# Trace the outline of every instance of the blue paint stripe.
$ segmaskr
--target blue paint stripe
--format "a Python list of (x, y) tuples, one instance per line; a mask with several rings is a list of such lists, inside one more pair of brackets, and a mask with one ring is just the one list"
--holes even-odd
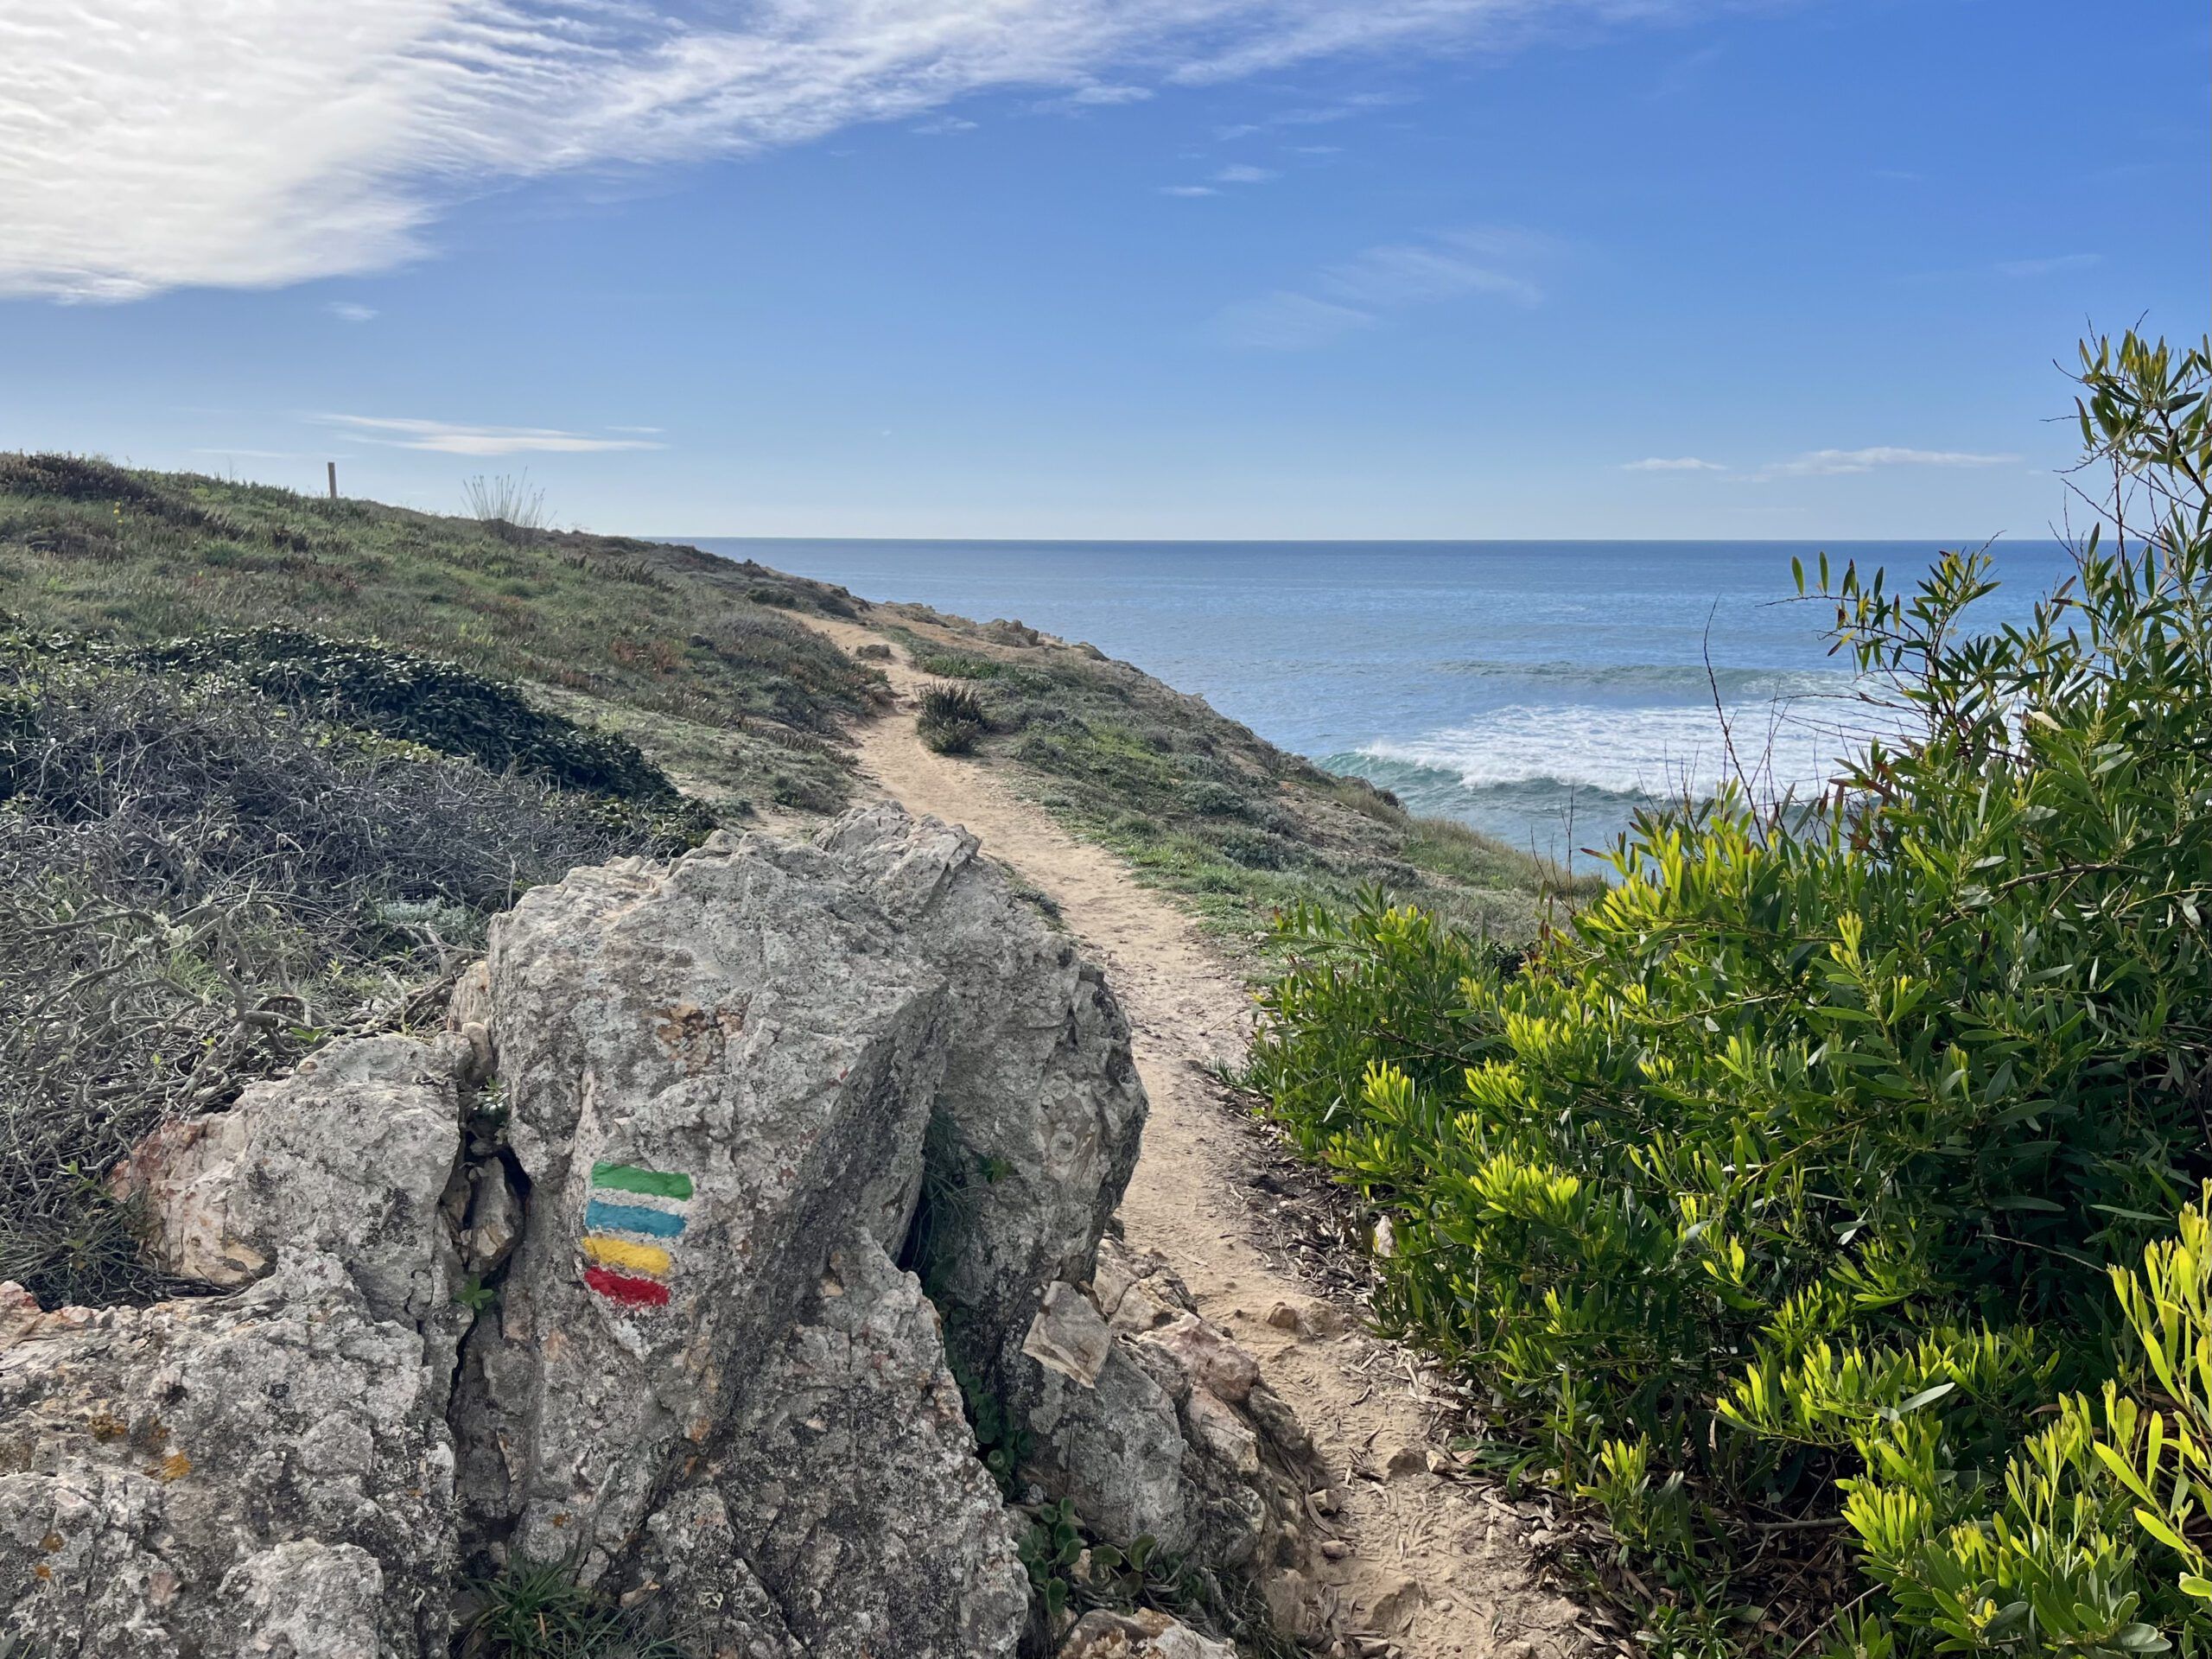
[(637, 1205), (616, 1204), (594, 1199), (588, 1203), (583, 1221), (587, 1229), (625, 1231), (661, 1237), (676, 1237), (684, 1230), (685, 1222), (683, 1217)]

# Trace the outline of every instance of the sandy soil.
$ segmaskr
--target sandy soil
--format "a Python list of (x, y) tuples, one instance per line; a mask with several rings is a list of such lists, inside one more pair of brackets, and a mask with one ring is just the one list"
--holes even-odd
[[(1074, 838), (974, 760), (936, 755), (916, 739), (911, 710), (921, 678), (902, 658), (885, 664), (901, 706), (859, 730), (863, 773), (910, 810), (964, 824), (992, 855), (1058, 904), (1065, 924), (1103, 965), (1134, 1025), (1136, 1059), (1152, 1104), (1141, 1160), (1120, 1211), (1128, 1242), (1165, 1256), (1188, 1286), (1202, 1311), (1255, 1353), (1271, 1387), (1299, 1412), (1342, 1487), (1342, 1557), (1324, 1568), (1349, 1653), (1401, 1653), (1411, 1659), (1554, 1659), (1589, 1647), (1575, 1605), (1535, 1586), (1524, 1537), (1531, 1518), (1441, 1458), (1414, 1367), (1403, 1352), (1352, 1327), (1341, 1311), (1276, 1270), (1249, 1241), (1249, 1195), (1238, 1167), (1250, 1148), (1207, 1070), (1241, 1054), (1252, 1009), (1242, 982), (1168, 900), (1139, 885), (1114, 855)], [(814, 620), (848, 650), (881, 640), (859, 625)]]

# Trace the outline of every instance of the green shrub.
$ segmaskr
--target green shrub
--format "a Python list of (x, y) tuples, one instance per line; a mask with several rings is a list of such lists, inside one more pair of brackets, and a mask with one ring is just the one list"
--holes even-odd
[(948, 679), (982, 680), (998, 677), (1006, 672), (1005, 665), (995, 660), (965, 653), (944, 652), (918, 657), (915, 665), (925, 673)]
[(469, 1587), (476, 1606), (465, 1620), (458, 1650), (461, 1659), (691, 1659), (691, 1647), (651, 1630), (644, 1610), (625, 1610), (614, 1597), (578, 1584), (571, 1563), (517, 1559), (495, 1575), (474, 1580)]
[[(2146, 1245), (2140, 1271), (2110, 1269), (2128, 1339), (2124, 1377), (2106, 1382), (2094, 1396), (2076, 1391), (2060, 1397), (2054, 1417), (2010, 1457), (1993, 1515), (1961, 1514), (1910, 1426), (1879, 1417), (1861, 1420), (1852, 1431), (1869, 1473), (1848, 1483), (1843, 1516), (1858, 1538), (1867, 1572), (1887, 1591), (1896, 1626), (1936, 1637), (1949, 1651), (2118, 1656), (2204, 1649), (2212, 1621), (2212, 1183), (2181, 1213), (2177, 1236)], [(1869, 1619), (1847, 1638), (1858, 1647), (1894, 1645), (1891, 1630)]]
[(1184, 785), (1178, 793), (1178, 803), (1184, 810), (1198, 816), (1217, 817), (1240, 817), (1247, 815), (1249, 809), (1246, 799), (1241, 792), (1224, 783), (1202, 779)]
[[(1299, 1141), (1392, 1217), (1377, 1313), (1463, 1367), (1562, 1483), (1592, 1500), (1644, 1568), (1660, 1644), (1757, 1647), (1777, 1621), (1795, 1645), (1854, 1592), (1835, 1543), (1848, 1519), (1879, 1584), (1866, 1651), (2149, 1651), (2106, 1569), (2032, 1518), (2054, 1396), (2101, 1387), (2122, 1332), (2101, 1293), (2108, 1268), (2139, 1254), (2212, 1166), (2204, 1100), (2212, 1067), (2212, 966), (2202, 908), (2212, 899), (2212, 453), (2202, 398), (2212, 364), (2129, 340), (2085, 350), (2081, 423), (2093, 457), (2120, 480), (2113, 537), (2089, 537), (2075, 577), (2020, 626), (1976, 634), (1968, 611), (1995, 587), (1986, 553), (1948, 555), (1909, 594), (1823, 560), (1814, 587), (1835, 604), (1837, 635), (1910, 735), (1873, 745), (1821, 807), (1758, 806), (1738, 795), (1641, 820), (1614, 855), (1620, 881), (1513, 965), (1380, 902), (1340, 915), (1301, 912), (1280, 930), (1293, 962), (1268, 995), (1252, 1075)], [(2079, 1629), (2029, 1609), (1960, 1635), (1942, 1600), (1974, 1573), (2018, 1588), (2042, 1571)], [(2212, 1617), (2171, 1594), (2156, 1602), (2164, 1637), (2186, 1647), (2212, 1641)], [(2010, 1503), (2025, 1517), (1980, 1552), (1955, 1532)], [(1801, 1598), (1786, 1616), (1734, 1617), (1752, 1594)], [(1917, 1505), (1906, 1522), (1867, 1531), (1897, 1492)]]
[(129, 1222), (102, 1183), (110, 1165), (162, 1118), (221, 1108), (251, 1078), (283, 1071), (332, 1034), (389, 1027), (435, 1009), (414, 995), (482, 947), (485, 923), (526, 887), (580, 865), (658, 847), (650, 825), (619, 804), (323, 726), (238, 684), (0, 652), (0, 1279), (16, 1279), (48, 1306), (144, 1299), (168, 1288), (139, 1262)]
[(515, 688), (447, 661), (377, 645), (334, 639), (286, 626), (240, 631), (214, 631), (119, 653), (120, 661), (135, 665), (187, 672), (232, 668), (256, 690), (353, 725), (473, 760), (495, 772), (512, 767), (564, 787), (632, 799), (672, 799), (678, 791), (626, 738), (588, 728), (531, 705)]
[(916, 729), (923, 742), (935, 752), (945, 754), (969, 753), (988, 728), (985, 713), (976, 693), (964, 687), (932, 686), (923, 692)]

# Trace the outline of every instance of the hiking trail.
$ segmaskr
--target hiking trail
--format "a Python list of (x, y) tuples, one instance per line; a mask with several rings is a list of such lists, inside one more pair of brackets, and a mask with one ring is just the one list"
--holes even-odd
[[(1211, 1068), (1240, 1060), (1251, 1027), (1252, 1000), (1242, 979), (1167, 899), (1141, 886), (1114, 854), (1077, 839), (978, 760), (934, 753), (916, 736), (912, 711), (925, 679), (897, 648), (885, 668), (899, 706), (855, 727), (863, 776), (907, 810), (964, 825), (992, 855), (1058, 906), (1064, 925), (1106, 970), (1132, 1026), (1135, 1058), (1151, 1103), (1140, 1160), (1119, 1212), (1128, 1244), (1162, 1255), (1191, 1291), (1200, 1311), (1255, 1355), (1270, 1387), (1297, 1412), (1343, 1492), (1340, 1511), (1325, 1518), (1344, 1549), (1320, 1574), (1337, 1601), (1346, 1655), (1400, 1653), (1407, 1659), (1565, 1659), (1593, 1648), (1582, 1610), (1535, 1582), (1526, 1535), (1543, 1511), (1508, 1503), (1488, 1482), (1463, 1477), (1432, 1427), (1438, 1411), (1423, 1402), (1419, 1369), (1404, 1349), (1367, 1335), (1346, 1313), (1274, 1266), (1249, 1239), (1246, 1134), (1230, 1116)], [(846, 650), (886, 642), (861, 624), (807, 619)]]

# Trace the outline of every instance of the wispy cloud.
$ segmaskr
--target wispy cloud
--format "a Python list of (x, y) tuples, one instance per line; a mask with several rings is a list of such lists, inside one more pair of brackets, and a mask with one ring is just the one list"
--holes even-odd
[[(662, 448), (665, 446), (645, 437), (607, 437), (552, 429), (476, 425), (410, 417), (378, 417), (331, 413), (314, 417), (321, 423), (353, 433), (366, 441), (399, 448), (467, 456), (494, 456), (531, 452), (579, 453)], [(624, 433), (658, 431), (658, 428), (610, 428)]]
[(2095, 253), (2075, 253), (2062, 256), (1999, 262), (1994, 268), (2000, 275), (2014, 278), (2030, 278), (2058, 272), (2088, 269), (2102, 264), (2102, 256)]
[(1354, 95), (1324, 105), (1295, 106), (1266, 115), (1256, 119), (1216, 128), (1216, 137), (1224, 141), (1232, 141), (1277, 130), (1334, 124), (1376, 110), (1398, 106), (1414, 101), (1413, 95), (1399, 92), (1376, 92)]
[(1876, 446), (1853, 449), (1823, 448), (1739, 473), (1726, 464), (1693, 456), (1669, 457), (1652, 456), (1622, 464), (1621, 470), (1652, 474), (1732, 474), (1739, 481), (1763, 482), (1775, 480), (1863, 474), (1883, 468), (1901, 467), (1975, 468), (2010, 465), (2022, 459), (2017, 454), (1933, 450), (1895, 446)]
[(1148, 100), (1156, 95), (1152, 88), (1131, 84), (1093, 84), (1084, 86), (1067, 95), (1065, 102), (1078, 106), (1111, 106)]
[(1376, 318), (1368, 311), (1287, 290), (1279, 290), (1224, 308), (1216, 319), (1217, 331), (1231, 344), (1264, 350), (1296, 350), (1319, 346), (1374, 325)]
[(1890, 467), (1982, 467), (2018, 463), (2022, 458), (2015, 454), (1986, 454), (1933, 450), (1893, 446), (1878, 446), (1854, 449), (1825, 448), (1762, 467), (1757, 476), (1764, 479), (1857, 474)]
[(1221, 194), (1219, 187), (1257, 184), (1271, 181), (1280, 176), (1275, 170), (1249, 164), (1236, 163), (1222, 167), (1211, 175), (1212, 182), (1205, 184), (1180, 184), (1160, 187), (1160, 193), (1173, 196), (1193, 198)]
[[(751, 153), (817, 139), (858, 123), (920, 119), (979, 91), (1031, 86), (1082, 103), (1131, 97), (1154, 85), (1217, 83), (1325, 57), (1412, 48), (1509, 50), (1542, 33), (1636, 20), (1665, 22), (1725, 8), (1729, 0), (823, 0), (713, 10), (666, 0), (392, 0), (334, 8), (327, 0), (229, 0), (222, 7), (164, 5), (155, 0), (8, 0), (0, 21), (0, 291), (119, 301), (184, 284), (264, 287), (385, 267), (424, 253), (435, 219), (466, 196), (501, 182), (601, 167)], [(1268, 118), (1268, 125), (1341, 118), (1357, 101)]]
[(1231, 344), (1278, 351), (1318, 346), (1374, 324), (1388, 311), (1479, 296), (1531, 307), (1543, 301), (1543, 290), (1526, 272), (1555, 256), (1556, 243), (1537, 233), (1510, 226), (1459, 230), (1425, 241), (1380, 245), (1321, 271), (1302, 290), (1278, 290), (1228, 307), (1217, 316), (1217, 332)]
[(2028, 280), (2064, 272), (2090, 270), (2105, 263), (2101, 253), (2078, 252), (2069, 254), (2000, 261), (1982, 264), (1923, 270), (1904, 275), (1897, 280), (1913, 285), (1986, 283), (1992, 275), (2012, 280)]
[(973, 120), (949, 115), (931, 118), (915, 124), (911, 130), (915, 133), (925, 136), (941, 136), (977, 130), (978, 124)]
[(356, 324), (365, 323), (375, 318), (378, 314), (376, 309), (358, 302), (347, 301), (332, 301), (324, 308), (333, 316), (346, 322)]

